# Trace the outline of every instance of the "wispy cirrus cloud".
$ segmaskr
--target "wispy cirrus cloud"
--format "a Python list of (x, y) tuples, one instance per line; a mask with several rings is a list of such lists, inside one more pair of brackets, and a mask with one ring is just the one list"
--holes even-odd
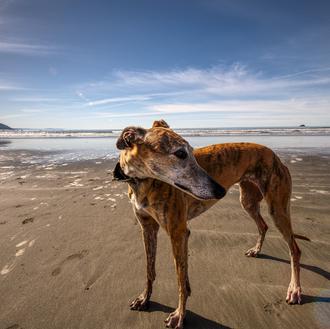
[(117, 83), (137, 87), (158, 87), (167, 88), (172, 87), (190, 90), (199, 90), (205, 92), (214, 93), (221, 95), (250, 94), (254, 92), (267, 91), (274, 93), (279, 92), (283, 92), (290, 88), (327, 84), (330, 84), (330, 67), (313, 69), (293, 73), (285, 76), (273, 77), (266, 77), (260, 72), (251, 72), (244, 66), (239, 64), (235, 64), (227, 68), (219, 67), (215, 67), (208, 69), (198, 69), (190, 68), (183, 70), (175, 70), (167, 72), (159, 72), (151, 71), (143, 72), (125, 71), (116, 73)]
[[(323, 117), (329, 121), (330, 98), (326, 91), (330, 85), (330, 67), (310, 69), (281, 76), (267, 76), (262, 72), (251, 72), (246, 66), (235, 64), (229, 67), (215, 67), (207, 69), (190, 68), (181, 70), (161, 71), (116, 71), (107, 79), (87, 85), (83, 93), (88, 96), (89, 101), (84, 104), (92, 109), (91, 117), (102, 119), (138, 118), (200, 115), (203, 122), (203, 114), (228, 120), (223, 122), (230, 125), (230, 118), (241, 125), (242, 119), (250, 124), (253, 120), (257, 122), (279, 122), (283, 124), (304, 118), (308, 122), (312, 122), (317, 118)], [(119, 112), (118, 105), (122, 105)]]
[(40, 109), (34, 108), (24, 108), (20, 110), (21, 112), (26, 113), (37, 113), (44, 112)]
[[(239, 64), (234, 64), (228, 68), (220, 67), (215, 67), (208, 69), (200, 69), (192, 68), (159, 72), (155, 71), (116, 71), (108, 79), (83, 85), (84, 95), (89, 95), (87, 105), (94, 107), (122, 103), (139, 102), (148, 104), (162, 100), (162, 102), (185, 102), (189, 99), (194, 103), (202, 100), (245, 99), (289, 99), (310, 94), (315, 94), (315, 87), (323, 87), (330, 86), (330, 68), (319, 68), (296, 72), (283, 76), (266, 76), (261, 72), (251, 72), (246, 67)], [(95, 95), (102, 95), (107, 97), (98, 96), (96, 99)]]
[(0, 91), (11, 91), (20, 90), (25, 89), (15, 84), (10, 82), (2, 81), (0, 79)]
[(52, 54), (58, 51), (56, 47), (51, 46), (47, 45), (29, 43), (23, 42), (1, 41), (0, 41), (0, 53), (14, 54), (21, 55), (38, 56), (42, 56), (50, 54)]
[(260, 115), (266, 112), (279, 115), (290, 113), (298, 115), (303, 111), (309, 112), (311, 115), (315, 115), (315, 113), (310, 112), (313, 108), (317, 107), (320, 113), (318, 114), (327, 114), (330, 104), (330, 99), (323, 101), (313, 100), (315, 101), (297, 100), (293, 99), (289, 100), (276, 101), (270, 100), (248, 100), (207, 102), (201, 103), (181, 103), (159, 104), (148, 106), (148, 111), (142, 112), (117, 113), (115, 112), (97, 112), (93, 114), (98, 117), (108, 118), (131, 117), (151, 116), (158, 115), (189, 114), (204, 112), (205, 113), (250, 114), (252, 113)]
[(147, 95), (130, 95), (132, 96), (122, 97), (117, 97), (102, 99), (88, 102), (89, 107), (90, 106), (94, 106), (107, 104), (120, 103), (134, 102), (139, 101), (143, 101), (150, 100), (151, 98), (151, 96)]

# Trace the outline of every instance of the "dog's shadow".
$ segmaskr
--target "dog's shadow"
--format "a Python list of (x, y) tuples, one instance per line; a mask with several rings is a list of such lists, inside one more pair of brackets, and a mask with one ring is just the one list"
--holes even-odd
[[(322, 276), (328, 280), (330, 280), (330, 273), (327, 271), (317, 266), (310, 265), (304, 264), (300, 264), (301, 268), (311, 271), (317, 274)], [(303, 304), (305, 304), (317, 302), (322, 302), (329, 303), (330, 301), (330, 297), (316, 296), (312, 296), (303, 294)], [(288, 264), (290, 264), (290, 261), (284, 259), (269, 255), (263, 254), (259, 254), (257, 258), (264, 259), (266, 259), (280, 262)]]
[[(327, 271), (319, 267), (311, 265), (301, 264), (300, 263), (300, 267), (308, 270), (320, 275), (329, 280), (330, 280), (330, 273)], [(267, 259), (276, 261), (284, 263), (290, 264), (290, 262), (291, 261), (287, 260), (273, 256), (264, 254), (259, 254), (257, 258), (263, 259)]]
[[(195, 328), (196, 329), (231, 329), (230, 327), (223, 325), (220, 324), (216, 322), (205, 318), (191, 311), (187, 310), (186, 312), (186, 316), (184, 321), (185, 325), (191, 329)], [(145, 311), (148, 312), (154, 312), (159, 311), (167, 314), (172, 312), (175, 310), (174, 309), (165, 305), (158, 303), (159, 302), (150, 301), (148, 310)]]
[[(191, 311), (187, 310), (186, 312), (185, 325), (191, 329), (231, 329), (230, 327), (223, 325), (211, 320), (205, 318)], [(172, 312), (175, 310), (172, 308), (154, 301), (149, 301), (149, 307), (145, 312), (155, 312), (159, 311), (167, 314)], [(303, 295), (303, 304), (314, 303), (319, 302), (326, 303), (330, 303), (330, 297)], [(319, 267), (311, 265), (301, 264), (301, 267), (324, 277), (329, 280), (330, 278), (330, 273), (323, 269)], [(276, 257), (264, 254), (259, 254), (257, 258), (281, 262), (283, 263), (290, 264), (291, 261)]]

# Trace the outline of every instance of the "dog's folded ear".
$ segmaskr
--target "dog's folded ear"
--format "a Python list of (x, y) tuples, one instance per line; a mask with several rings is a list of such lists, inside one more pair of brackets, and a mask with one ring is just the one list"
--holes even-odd
[(128, 148), (132, 148), (134, 144), (141, 144), (144, 142), (144, 138), (147, 132), (145, 129), (138, 127), (128, 127), (123, 130), (123, 131), (118, 139), (116, 143), (116, 147), (120, 150), (122, 150)]
[(170, 128), (170, 127), (162, 118), (161, 120), (155, 121), (154, 122), (152, 128), (161, 127), (166, 128)]

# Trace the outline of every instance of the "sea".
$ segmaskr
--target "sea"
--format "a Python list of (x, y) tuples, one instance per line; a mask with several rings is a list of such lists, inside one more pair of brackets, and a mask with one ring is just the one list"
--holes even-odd
[[(25, 153), (31, 163), (41, 163), (45, 162), (60, 163), (82, 160), (100, 159), (110, 159), (117, 158), (119, 153), (115, 145), (121, 130), (68, 130), (44, 129), (40, 130), (22, 129), (14, 130), (0, 131), (0, 161), (6, 158), (6, 154), (17, 154), (22, 155), (18, 158), (24, 158)], [(269, 147), (276, 151), (288, 153), (317, 155), (316, 154), (330, 155), (330, 127), (267, 127), (257, 128), (209, 128), (173, 129), (178, 133), (184, 137), (193, 147), (201, 147), (213, 144), (233, 142), (251, 142), (261, 144)]]

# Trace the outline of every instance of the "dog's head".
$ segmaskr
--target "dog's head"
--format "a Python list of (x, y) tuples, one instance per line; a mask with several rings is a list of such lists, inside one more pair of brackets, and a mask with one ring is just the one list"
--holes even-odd
[(198, 164), (193, 154), (193, 149), (186, 140), (172, 130), (164, 120), (154, 122), (152, 128), (148, 129), (133, 126), (125, 128), (118, 139), (116, 146), (121, 151), (119, 169), (117, 166), (117, 175), (120, 171), (122, 177), (153, 178), (163, 181), (182, 190), (198, 199), (221, 199), (226, 193), (225, 189), (211, 178)]

